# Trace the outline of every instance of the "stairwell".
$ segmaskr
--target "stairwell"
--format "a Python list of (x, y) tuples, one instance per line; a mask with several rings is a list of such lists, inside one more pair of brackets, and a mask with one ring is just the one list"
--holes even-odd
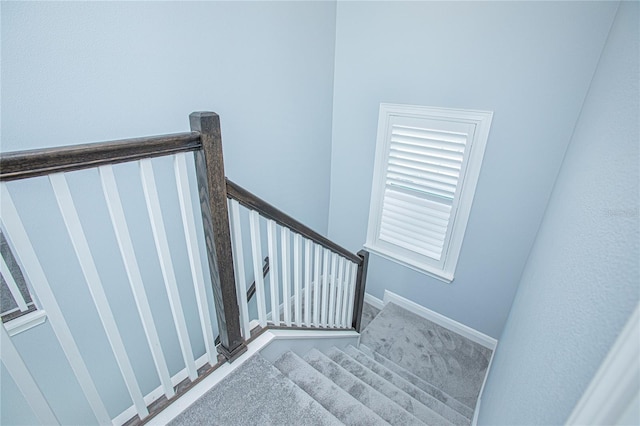
[(253, 356), (240, 367), (175, 418), (170, 424), (176, 426), (199, 424), (250, 425), (331, 425), (335, 424), (360, 425), (469, 425), (472, 421), (475, 406), (492, 354), (491, 350), (389, 302), (380, 312), (365, 304), (365, 316), (374, 317), (363, 330), (358, 347), (350, 345), (342, 348), (334, 347), (324, 351), (315, 348), (301, 355), (289, 350), (280, 355), (272, 363), (259, 353)]

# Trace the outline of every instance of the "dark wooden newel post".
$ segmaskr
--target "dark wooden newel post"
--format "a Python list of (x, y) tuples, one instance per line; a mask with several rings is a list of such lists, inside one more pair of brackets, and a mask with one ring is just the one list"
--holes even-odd
[(194, 153), (200, 203), (213, 290), (213, 294), (220, 337), (218, 352), (231, 362), (248, 349), (241, 335), (240, 319), (235, 282), (227, 205), (227, 197), (219, 116), (212, 112), (195, 112), (190, 115), (191, 130), (201, 134), (202, 148)]
[(357, 270), (355, 295), (354, 300), (354, 307), (352, 323), (353, 328), (360, 333), (364, 299), (369, 257), (369, 252), (365, 250), (361, 250), (356, 254), (361, 258), (361, 262), (359, 265)]

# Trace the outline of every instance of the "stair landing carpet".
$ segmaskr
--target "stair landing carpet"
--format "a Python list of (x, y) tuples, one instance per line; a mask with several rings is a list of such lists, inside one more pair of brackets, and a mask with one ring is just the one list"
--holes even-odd
[(491, 356), (491, 351), (463, 337), (392, 304), (388, 304), (373, 319), (362, 333), (360, 347), (332, 348), (324, 352), (314, 349), (301, 356), (289, 351), (284, 353), (272, 364), (259, 355), (255, 355), (171, 422), (171, 426), (202, 425), (331, 425), (337, 424), (356, 425), (429, 425), (433, 426), (470, 425), (476, 400)]
[(492, 350), (402, 308), (390, 302), (367, 326), (362, 333), (360, 342), (378, 355), (409, 371), (421, 379), (431, 384), (472, 409), (474, 408), (492, 355)]

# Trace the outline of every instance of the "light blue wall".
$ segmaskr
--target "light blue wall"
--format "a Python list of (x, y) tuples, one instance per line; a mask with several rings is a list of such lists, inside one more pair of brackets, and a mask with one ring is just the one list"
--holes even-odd
[(220, 113), (227, 175), (319, 232), (326, 233), (328, 215), (332, 94), (335, 33), (335, 2), (2, 2), (2, 150), (7, 151), (187, 131), (189, 113), (198, 110), (211, 110)]
[(638, 261), (640, 257), (639, 176), (640, 151), (639, 106), (640, 56), (639, 6), (637, 2), (623, 2), (615, 20), (559, 175), (539, 233), (528, 261), (506, 326), (501, 338), (482, 399), (478, 424), (495, 425), (536, 424), (560, 424), (565, 422), (640, 298), (640, 277)]
[(337, 10), (336, 61), (335, 69), (329, 237), (353, 250), (359, 250), (365, 241), (372, 177), (379, 103), (385, 102), (487, 110), (495, 111), (483, 166), (454, 282), (447, 284), (373, 255), (368, 276), (368, 292), (378, 297), (387, 289), (494, 337), (499, 337), (508, 314), (519, 280), (616, 9), (617, 3), (595, 2), (339, 2)]
[[(198, 110), (213, 110), (221, 116), (226, 175), (319, 232), (327, 232), (335, 33), (335, 2), (2, 2), (1, 150), (10, 151), (166, 133), (189, 131), (188, 113)], [(9, 188), (39, 257), (110, 414), (114, 417), (131, 404), (97, 315), (46, 178), (9, 183)], [(111, 227), (96, 170), (68, 173), (68, 180), (106, 292), (129, 351), (144, 394), (159, 385)], [(134, 163), (115, 166), (125, 213), (171, 374), (184, 368), (146, 212), (139, 173)], [(13, 340), (64, 424), (89, 424), (95, 421), (68, 368), (48, 323), (16, 336)], [(167, 158), (153, 161), (172, 256), (196, 358), (204, 352), (186, 252), (171, 163)], [(3, 369), (2, 407), (24, 406), (25, 401), (14, 391)], [(19, 410), (2, 410), (0, 424), (19, 422)]]

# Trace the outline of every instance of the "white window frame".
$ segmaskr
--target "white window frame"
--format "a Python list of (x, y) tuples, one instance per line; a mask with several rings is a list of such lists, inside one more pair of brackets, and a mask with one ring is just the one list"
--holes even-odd
[[(380, 106), (373, 179), (367, 237), (365, 248), (378, 255), (448, 283), (453, 281), (476, 189), (493, 115), (491, 111), (470, 110), (382, 103)], [(456, 189), (446, 235), (440, 261), (392, 244), (379, 238), (385, 190), (387, 186), (387, 170), (391, 140), (391, 128), (394, 118), (424, 119), (443, 123), (445, 127), (447, 123), (473, 125), (474, 129), (466, 145), (460, 178)]]

